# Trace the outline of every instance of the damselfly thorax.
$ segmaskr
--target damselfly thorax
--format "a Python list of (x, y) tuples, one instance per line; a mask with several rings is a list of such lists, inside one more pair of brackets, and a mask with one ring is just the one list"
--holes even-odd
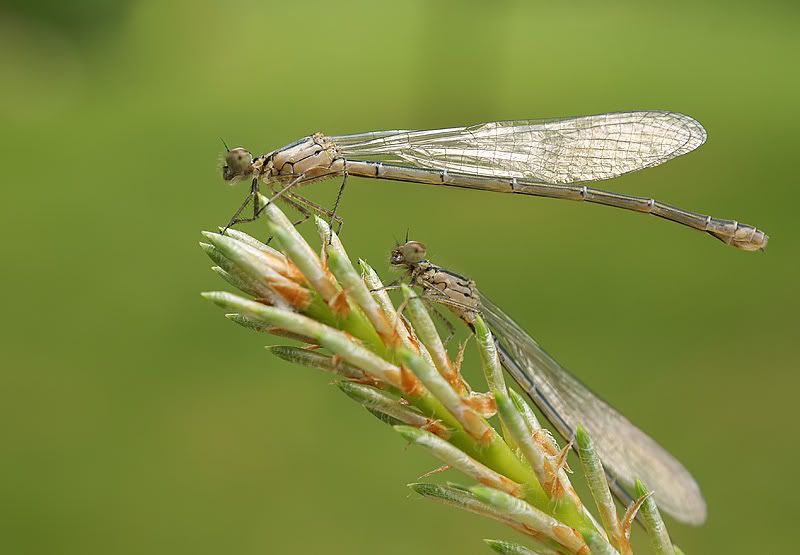
[(318, 133), (300, 140), (296, 143), (262, 157), (259, 172), (260, 178), (267, 183), (272, 182), (289, 183), (302, 175), (299, 185), (344, 174), (346, 161), (344, 157), (338, 153), (335, 143), (330, 138)]
[(227, 181), (251, 178), (256, 179), (266, 184), (280, 183), (287, 184), (300, 177), (299, 183), (306, 183), (328, 177), (343, 175), (345, 168), (345, 158), (338, 154), (336, 147), (332, 140), (318, 133), (300, 140), (281, 149), (253, 158), (250, 152), (242, 148), (235, 148), (228, 151), (222, 177)]
[[(444, 129), (379, 131), (329, 137), (318, 133), (256, 158), (247, 150), (238, 148), (228, 151), (222, 177), (227, 181), (252, 178), (250, 195), (228, 225), (255, 219), (259, 214), (258, 183), (270, 185), (273, 200), (282, 200), (309, 212), (311, 203), (291, 190), (297, 186), (335, 176), (343, 177), (332, 211), (316, 206), (315, 211), (335, 219), (339, 201), (348, 175), (363, 177), (581, 201), (650, 214), (706, 233), (727, 244), (746, 251), (762, 250), (766, 245), (769, 237), (757, 228), (734, 220), (725, 220), (675, 207), (648, 197), (639, 197), (593, 188), (586, 184), (655, 166), (692, 151), (706, 141), (706, 130), (691, 117), (679, 113), (660, 111), (637, 111), (553, 119), (494, 122)], [(252, 218), (238, 218), (252, 197), (254, 208)]]
[(473, 324), (480, 309), (480, 299), (474, 281), (437, 266), (426, 260), (422, 260), (410, 267), (409, 276), (411, 285), (419, 287), (425, 292), (426, 297), (447, 306), (457, 316), (469, 325)]

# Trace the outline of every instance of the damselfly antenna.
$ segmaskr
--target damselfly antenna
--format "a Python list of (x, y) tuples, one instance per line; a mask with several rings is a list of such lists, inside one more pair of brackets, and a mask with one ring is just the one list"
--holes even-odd
[(220, 139), (224, 146), (226, 150), (226, 152), (230, 152), (230, 149), (225, 141), (221, 136)]

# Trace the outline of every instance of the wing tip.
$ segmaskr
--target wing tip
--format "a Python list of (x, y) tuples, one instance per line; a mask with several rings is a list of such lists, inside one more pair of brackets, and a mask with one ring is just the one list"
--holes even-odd
[(701, 497), (698, 505), (689, 508), (685, 507), (679, 512), (674, 512), (663, 507), (660, 508), (674, 519), (684, 524), (697, 527), (703, 525), (707, 519), (707, 506), (704, 499)]
[(672, 485), (672, 491), (666, 495), (659, 496), (659, 492), (655, 490), (654, 497), (660, 510), (677, 521), (692, 526), (700, 526), (704, 524), (707, 518), (707, 504), (698, 484), (690, 474), (684, 468), (684, 476), (675, 479)]
[(686, 135), (686, 140), (683, 146), (676, 151), (676, 156), (688, 153), (702, 146), (707, 140), (708, 134), (705, 128), (697, 119), (685, 114), (677, 112), (665, 112), (673, 118), (674, 118), (676, 127), (679, 127)]

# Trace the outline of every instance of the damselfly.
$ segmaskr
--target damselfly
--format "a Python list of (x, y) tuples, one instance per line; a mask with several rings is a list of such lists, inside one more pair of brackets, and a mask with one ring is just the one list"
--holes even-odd
[(494, 334), (501, 364), (527, 394), (549, 421), (566, 440), (572, 439), (578, 425), (583, 426), (593, 438), (614, 494), (624, 502), (629, 502), (634, 480), (641, 479), (655, 492), (655, 498), (660, 508), (682, 522), (698, 525), (706, 519), (706, 505), (698, 485), (683, 465), (650, 437), (591, 391), (543, 350), (519, 325), (478, 291), (473, 281), (435, 265), (427, 259), (424, 245), (413, 240), (394, 248), (389, 263), (406, 271), (412, 284), (422, 289), (424, 298), (443, 304), (472, 328), (479, 313)]
[[(680, 209), (649, 198), (630, 196), (588, 187), (586, 183), (613, 178), (626, 173), (658, 165), (695, 149), (706, 141), (706, 131), (697, 121), (686, 115), (664, 111), (635, 111), (575, 117), (485, 123), (471, 126), (418, 131), (406, 130), (379, 131), (331, 137), (318, 133), (256, 158), (245, 148), (228, 149), (222, 174), (225, 180), (251, 179), (251, 192), (227, 226), (256, 219), (260, 212), (258, 189), (261, 182), (269, 186), (273, 201), (281, 199), (308, 217), (311, 213), (326, 214), (341, 225), (336, 213), (348, 175), (583, 201), (647, 213), (705, 232), (727, 244), (746, 251), (762, 250), (766, 245), (769, 237), (753, 226)], [(296, 186), (336, 176), (343, 178), (333, 210), (329, 211), (292, 191)], [(239, 217), (251, 202), (253, 207), (252, 217)]]

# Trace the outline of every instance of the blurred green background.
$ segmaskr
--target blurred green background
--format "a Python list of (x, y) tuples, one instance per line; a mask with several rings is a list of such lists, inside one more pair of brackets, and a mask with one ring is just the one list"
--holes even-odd
[[(796, 222), (798, 135), (798, 3), (786, 2), (571, 3), (511, 2), (247, 2), (133, 1), (13, 2), (0, 7), (0, 158), (2, 162), (3, 296), (0, 436), (0, 552), (9, 554), (180, 553), (487, 553), (480, 537), (518, 538), (504, 527), (411, 497), (403, 485), (437, 465), (424, 451), (414, 449), (330, 386), (329, 377), (275, 361), (262, 348), (265, 340), (230, 323), (197, 293), (223, 287), (197, 245), (200, 231), (224, 223), (246, 192), (220, 183), (220, 137), (262, 153), (317, 130), (335, 134), (377, 129), (441, 127), (492, 120), (655, 108), (691, 113), (709, 129), (709, 141), (699, 151), (655, 169), (623, 177), (603, 186), (758, 225), (773, 237), (766, 255), (738, 252), (703, 235), (651, 217), (574, 203), (352, 178), (343, 199), (344, 237), (351, 255), (364, 257), (387, 276), (387, 251), (404, 231), (428, 243), (434, 259), (472, 277), (569, 368), (680, 457), (694, 473), (708, 498), (709, 522), (698, 530), (671, 523), (672, 536), (689, 553), (793, 552), (798, 487), (791, 470), (800, 454), (795, 430), (798, 378), (798, 233)], [(315, 200), (330, 202), (336, 188), (329, 182), (305, 190)], [(263, 237), (262, 226), (244, 228)]]

